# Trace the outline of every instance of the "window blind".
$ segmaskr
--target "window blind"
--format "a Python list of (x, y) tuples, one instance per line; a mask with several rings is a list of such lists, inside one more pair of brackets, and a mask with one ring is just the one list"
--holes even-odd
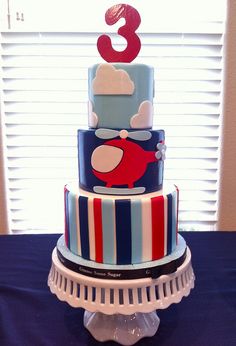
[[(6, 155), (11, 227), (13, 232), (62, 232), (64, 223), (63, 202), (63, 187), (68, 182), (77, 180), (77, 128), (87, 128), (87, 69), (91, 65), (102, 61), (97, 52), (96, 45), (97, 38), (103, 32), (71, 32), (3, 31), (1, 35), (1, 99), (2, 117), (4, 125), (5, 146), (4, 150)], [(180, 189), (179, 220), (180, 230), (214, 230), (217, 219), (221, 109), (223, 54), (224, 15), (215, 21), (211, 19), (202, 23), (189, 23), (183, 27), (147, 32), (138, 31), (143, 47), (135, 61), (155, 66), (154, 128), (164, 128), (166, 133), (167, 157), (165, 164), (165, 180), (176, 184)], [(123, 49), (125, 43), (111, 31), (110, 35), (117, 49)]]

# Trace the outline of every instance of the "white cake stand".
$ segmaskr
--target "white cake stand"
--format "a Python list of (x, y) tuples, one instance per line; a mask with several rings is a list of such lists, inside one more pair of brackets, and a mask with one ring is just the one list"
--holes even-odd
[(66, 268), (59, 260), (55, 248), (52, 254), (52, 264), (48, 279), (48, 284), (52, 293), (56, 294), (57, 298), (68, 303), (73, 307), (81, 307), (85, 309), (84, 318), (84, 325), (90, 332), (97, 341), (105, 341), (112, 340), (124, 345), (132, 345), (142, 338), (154, 335), (159, 327), (160, 320), (156, 313), (156, 309), (164, 309), (173, 303), (179, 303), (184, 296), (188, 296), (191, 290), (194, 286), (194, 275), (191, 263), (191, 253), (188, 247), (185, 261), (174, 273), (167, 275), (163, 275), (156, 279), (149, 278), (130, 280), (110, 280), (94, 278), (82, 275)]

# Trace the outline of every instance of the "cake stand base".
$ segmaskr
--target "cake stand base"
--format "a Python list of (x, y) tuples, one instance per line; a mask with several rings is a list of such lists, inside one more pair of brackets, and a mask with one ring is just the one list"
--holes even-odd
[(152, 337), (157, 331), (159, 326), (160, 320), (155, 311), (148, 313), (135, 313), (131, 315), (113, 314), (115, 315), (107, 315), (100, 312), (93, 312), (85, 311), (84, 316), (84, 325), (89, 331), (96, 340), (101, 342), (110, 341), (114, 341), (122, 345), (133, 345), (141, 339), (145, 337)]

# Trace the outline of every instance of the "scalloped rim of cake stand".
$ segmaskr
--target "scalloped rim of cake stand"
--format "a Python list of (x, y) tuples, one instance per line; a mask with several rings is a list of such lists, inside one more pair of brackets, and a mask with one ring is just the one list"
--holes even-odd
[(164, 309), (173, 303), (179, 303), (184, 296), (188, 296), (191, 290), (194, 286), (195, 277), (191, 263), (191, 253), (188, 247), (185, 261), (175, 272), (168, 275), (163, 275), (156, 279), (149, 278), (128, 280), (108, 280), (89, 277), (74, 272), (65, 267), (59, 260), (57, 256), (56, 248), (54, 248), (52, 255), (52, 264), (48, 279), (48, 284), (52, 293), (56, 295), (59, 300), (65, 301), (73, 307), (80, 307), (91, 312), (100, 312), (108, 315), (117, 314), (130, 315), (137, 312), (148, 313), (158, 309)]

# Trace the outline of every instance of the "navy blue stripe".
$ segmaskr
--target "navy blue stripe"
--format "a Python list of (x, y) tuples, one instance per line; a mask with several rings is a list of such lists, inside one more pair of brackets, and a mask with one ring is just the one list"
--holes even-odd
[(172, 206), (173, 208), (172, 194), (168, 194), (167, 196), (168, 204), (168, 213), (167, 230), (167, 254), (170, 254), (172, 250), (172, 221), (173, 223), (172, 216)]
[(69, 213), (68, 204), (69, 192), (67, 189), (65, 192), (65, 213), (66, 217), (65, 220), (66, 224), (66, 228), (68, 243), (68, 247), (70, 250), (70, 239), (69, 224)]
[(90, 258), (89, 239), (88, 219), (88, 198), (83, 196), (79, 196), (79, 215), (80, 229), (81, 249), (81, 253), (82, 257), (89, 260)]
[(130, 264), (132, 256), (132, 249), (131, 245), (132, 241), (131, 224), (131, 204), (129, 199), (117, 200), (115, 202), (116, 229), (116, 233), (117, 253), (117, 264)]

